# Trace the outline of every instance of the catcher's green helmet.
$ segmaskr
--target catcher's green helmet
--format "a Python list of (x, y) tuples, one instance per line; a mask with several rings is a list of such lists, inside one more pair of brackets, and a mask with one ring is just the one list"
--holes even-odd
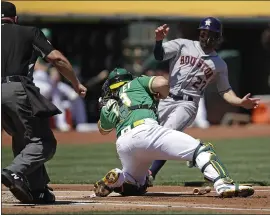
[(133, 80), (133, 78), (132, 74), (125, 69), (123, 68), (116, 68), (112, 71), (111, 71), (108, 77), (109, 85), (109, 87), (111, 90), (116, 89), (120, 87), (126, 83), (132, 80)]

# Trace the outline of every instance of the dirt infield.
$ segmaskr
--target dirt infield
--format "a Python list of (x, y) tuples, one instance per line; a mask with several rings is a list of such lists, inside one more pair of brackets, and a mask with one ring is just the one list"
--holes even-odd
[[(233, 126), (227, 127), (217, 126), (213, 126), (207, 129), (190, 128), (186, 129), (185, 133), (189, 134), (195, 138), (198, 138), (204, 140), (211, 140), (228, 139), (248, 137), (259, 137), (263, 136), (270, 137), (270, 125), (248, 125), (244, 126)], [(64, 132), (53, 131), (59, 144), (78, 144), (105, 143), (114, 142), (116, 139), (115, 132), (111, 132), (111, 133), (105, 136), (100, 135), (99, 132), (80, 133), (76, 132), (72, 132), (62, 133)], [(2, 144), (6, 145), (11, 143), (11, 137), (4, 132), (2, 134)]]
[(270, 214), (270, 187), (255, 187), (255, 193), (253, 196), (246, 198), (236, 198), (224, 199), (217, 197), (214, 191), (212, 191), (208, 194), (200, 196), (195, 196), (192, 192), (194, 187), (157, 186), (149, 189), (149, 191), (146, 195), (138, 197), (122, 197), (115, 193), (111, 194), (111, 196), (103, 198), (91, 197), (92, 193), (92, 185), (53, 185), (57, 199), (56, 204), (44, 206), (40, 205), (25, 205), (17, 203), (16, 201), (6, 189), (2, 192), (2, 212), (6, 214), (14, 214), (49, 213), (68, 212), (107, 211), (162, 211), (180, 211), (207, 212), (243, 214)]

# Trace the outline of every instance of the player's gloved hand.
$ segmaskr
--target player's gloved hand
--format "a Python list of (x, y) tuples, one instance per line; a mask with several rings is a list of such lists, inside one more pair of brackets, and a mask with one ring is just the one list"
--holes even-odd
[(108, 101), (107, 99), (106, 106), (107, 110), (111, 110), (109, 109), (113, 108), (113, 105), (114, 107), (116, 103), (117, 105), (117, 101), (114, 99), (109, 99)]
[(163, 25), (158, 27), (155, 31), (155, 33), (156, 41), (160, 41), (164, 39), (167, 35), (169, 31), (169, 26), (168, 28), (167, 24), (165, 24)]
[(99, 105), (99, 109), (100, 109), (107, 104), (107, 103), (109, 99), (109, 98), (98, 97), (100, 98), (98, 99)]
[(104, 106), (105, 106), (108, 100), (112, 97), (111, 92), (109, 86), (109, 82), (110, 81), (106, 80), (103, 85), (101, 91), (101, 96), (98, 100), (99, 104), (99, 110)]
[(258, 98), (250, 98), (251, 93), (250, 95), (250, 93), (248, 94), (241, 99), (241, 104), (240, 102), (241, 107), (248, 109), (250, 109), (257, 108), (259, 104), (260, 99)]
[(106, 97), (111, 97), (111, 91), (109, 87), (109, 80), (106, 80), (103, 85), (102, 88), (101, 95), (103, 98)]
[(98, 101), (99, 105), (99, 109), (100, 109), (105, 105), (103, 100), (102, 97), (99, 97)]

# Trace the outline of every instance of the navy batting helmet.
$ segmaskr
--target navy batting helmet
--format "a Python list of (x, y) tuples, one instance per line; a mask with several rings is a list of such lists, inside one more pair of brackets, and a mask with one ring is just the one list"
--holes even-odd
[(205, 40), (206, 39), (205, 44), (209, 46), (215, 46), (219, 43), (220, 43), (222, 36), (222, 26), (221, 22), (217, 18), (211, 17), (207, 17), (201, 20), (198, 30), (209, 30), (210, 32), (207, 39), (206, 37), (205, 39), (203, 34), (200, 37), (201, 44), (203, 44), (203, 40)]
[(212, 17), (208, 17), (201, 20), (198, 30), (199, 29), (203, 29), (212, 31), (217, 33), (221, 33), (222, 35), (222, 25), (220, 21), (216, 18)]

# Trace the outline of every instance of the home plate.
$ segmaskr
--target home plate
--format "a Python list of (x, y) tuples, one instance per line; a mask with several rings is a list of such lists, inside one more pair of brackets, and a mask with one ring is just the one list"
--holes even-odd
[[(148, 192), (142, 195), (143, 196), (151, 196), (159, 194), (160, 195), (176, 195), (191, 194), (192, 196), (192, 192)], [(113, 192), (109, 194), (108, 197), (117, 197), (122, 196), (122, 195), (118, 193)], [(94, 193), (88, 196), (87, 197), (91, 198), (95, 198), (99, 196), (94, 195), (96, 194)], [(139, 197), (137, 196), (128, 196), (131, 197)]]
[[(121, 194), (113, 192), (109, 194), (108, 197), (116, 197), (121, 196)], [(92, 194), (88, 197), (93, 198), (99, 197), (94, 194), (96, 193), (94, 193)]]

